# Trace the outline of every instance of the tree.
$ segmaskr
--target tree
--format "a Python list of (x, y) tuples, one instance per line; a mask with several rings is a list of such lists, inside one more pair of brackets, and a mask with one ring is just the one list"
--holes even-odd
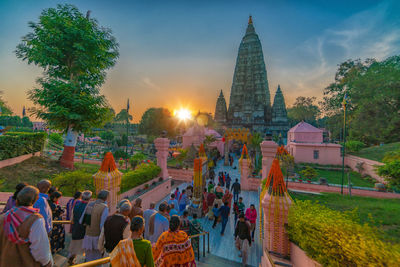
[(168, 109), (164, 108), (150, 108), (145, 111), (142, 117), (139, 124), (139, 133), (148, 135), (153, 136), (160, 136), (163, 131), (167, 131), (167, 135), (171, 137), (175, 135), (177, 122)]
[(316, 97), (306, 97), (300, 96), (298, 97), (297, 97), (295, 102), (292, 107), (288, 109), (288, 118), (291, 124), (294, 125), (302, 121), (304, 121), (315, 125), (318, 117), (320, 114), (320, 110), (318, 106), (313, 103), (316, 101)]
[(121, 109), (121, 111), (115, 116), (114, 121), (118, 123), (126, 123), (132, 120), (133, 119), (132, 115), (129, 114), (126, 109)]
[(261, 150), (260, 145), (263, 140), (260, 133), (254, 133), (251, 138), (250, 141), (251, 152), (253, 160), (253, 166), (255, 166), (257, 170), (257, 166), (255, 165), (258, 163), (258, 159), (260, 150)]
[(104, 139), (106, 143), (109, 147), (111, 145), (113, 140), (114, 140), (114, 133), (112, 131), (108, 130), (109, 131), (104, 131), (100, 133), (100, 137), (103, 141)]
[(325, 113), (328, 116), (338, 118), (331, 121), (332, 123), (326, 127), (330, 130), (341, 129), (343, 124), (343, 111), (342, 104), (345, 93), (349, 100), (346, 108), (347, 125), (350, 138), (354, 140), (359, 140), (367, 144), (375, 144), (381, 142), (393, 142), (400, 139), (400, 118), (399, 114), (400, 106), (400, 56), (394, 56), (379, 62), (373, 59), (368, 59), (364, 61), (358, 60), (349, 60), (341, 64), (336, 73), (335, 82), (329, 85), (324, 91), (324, 98), (321, 104)]
[(0, 116), (11, 115), (12, 115), (12, 113), (11, 109), (10, 109), (5, 101), (5, 100), (2, 99), (3, 91), (0, 90)]
[(37, 23), (30, 22), (29, 26), (33, 31), (22, 38), (22, 42), (17, 47), (15, 55), (30, 64), (34, 64), (44, 69), (44, 76), (38, 79), (39, 87), (29, 91), (29, 99), (37, 106), (29, 110), (32, 114), (46, 121), (50, 128), (61, 130), (67, 133), (64, 144), (64, 150), (60, 162), (62, 166), (73, 168), (73, 160), (78, 133), (86, 133), (94, 127), (100, 127), (111, 118), (110, 108), (104, 96), (100, 94), (99, 89), (106, 79), (106, 70), (114, 66), (118, 55), (118, 45), (110, 30), (99, 26), (97, 21), (89, 17), (89, 11), (86, 17), (75, 7), (65, 3), (54, 8), (45, 9), (41, 14)]

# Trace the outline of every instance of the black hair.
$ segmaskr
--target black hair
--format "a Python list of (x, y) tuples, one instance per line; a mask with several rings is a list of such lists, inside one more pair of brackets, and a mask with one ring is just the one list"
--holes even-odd
[(138, 231), (143, 227), (144, 223), (144, 218), (140, 216), (136, 216), (133, 218), (132, 219), (130, 227), (130, 230), (133, 232)]
[(51, 186), (48, 192), (48, 195), (51, 195), (53, 192), (58, 191), (57, 187), (53, 186)]
[(171, 198), (175, 198), (175, 194), (171, 194)]
[(79, 199), (77, 198), (81, 197), (82, 193), (81, 191), (77, 191), (76, 193), (75, 191), (74, 198), (75, 199)]
[(194, 218), (192, 219), (197, 219), (197, 217), (198, 217), (196, 213), (194, 213), (192, 217)]
[(228, 202), (224, 202), (224, 205), (227, 206), (228, 206)]
[(250, 207), (253, 206), (255, 209), (255, 205), (253, 204), (251, 204)]
[(180, 220), (179, 216), (175, 215), (173, 215), (173, 217), (172, 215), (169, 223), (169, 227), (172, 232), (174, 232), (178, 230), (180, 225)]
[(186, 191), (184, 188), (182, 191), (182, 193), (183, 195)]
[(243, 200), (243, 198), (241, 197), (239, 197), (239, 200)]
[(245, 218), (245, 217), (244, 213), (240, 213), (239, 218)]
[(186, 216), (190, 213), (186, 210), (184, 210), (183, 215)]
[(16, 190), (13, 195), (12, 197), (15, 201), (17, 198), (18, 193), (24, 188), (24, 187), (28, 185), (27, 183), (23, 182), (16, 185)]
[(50, 200), (53, 201), (56, 199), (61, 197), (62, 195), (62, 193), (58, 191), (53, 191), (55, 192), (52, 192), (50, 196)]
[(218, 208), (218, 204), (215, 204), (214, 207), (217, 208)]

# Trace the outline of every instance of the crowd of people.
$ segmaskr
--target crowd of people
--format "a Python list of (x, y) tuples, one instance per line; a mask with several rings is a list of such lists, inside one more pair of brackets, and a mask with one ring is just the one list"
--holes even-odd
[[(108, 203), (110, 192), (102, 189), (94, 200), (92, 191), (76, 192), (64, 208), (58, 203), (63, 194), (52, 185), (50, 180), (42, 180), (35, 187), (25, 183), (17, 184), (15, 193), (9, 198), (0, 218), (0, 238), (0, 266), (53, 266), (53, 255), (61, 250), (65, 249), (66, 232), (72, 236), (68, 249), (68, 264), (74, 265), (78, 256), (88, 262), (108, 256), (122, 240), (132, 240), (135, 253), (134, 257), (143, 266), (196, 266), (194, 255), (199, 246), (199, 236), (191, 239), (188, 237), (203, 232), (203, 228), (196, 213), (190, 217), (187, 209), (193, 194), (193, 187), (189, 186), (181, 191), (178, 186), (168, 200), (161, 203), (156, 210), (156, 203), (151, 203), (148, 209), (144, 210), (140, 197), (133, 200), (123, 199), (117, 204), (116, 211), (111, 215)], [(213, 221), (212, 229), (221, 224), (220, 236), (224, 235), (229, 218), (233, 215), (235, 228), (234, 233), (235, 243), (245, 266), (249, 248), (254, 241), (257, 213), (253, 203), (246, 209), (241, 193), (241, 187), (237, 178), (233, 183), (229, 173), (219, 171), (216, 184), (214, 177), (210, 178), (203, 192), (202, 207), (202, 215)], [(71, 221), (70, 226), (52, 222), (64, 220)]]

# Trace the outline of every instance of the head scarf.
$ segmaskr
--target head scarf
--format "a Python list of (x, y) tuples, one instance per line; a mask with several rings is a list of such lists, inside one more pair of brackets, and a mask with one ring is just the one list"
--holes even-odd
[(39, 213), (39, 209), (32, 208), (21, 206), (9, 210), (5, 215), (4, 224), (4, 230), (7, 237), (10, 242), (17, 244), (25, 244), (29, 242), (28, 238), (24, 239), (20, 238), (20, 237), (17, 231), (18, 228), (26, 218), (35, 213)]

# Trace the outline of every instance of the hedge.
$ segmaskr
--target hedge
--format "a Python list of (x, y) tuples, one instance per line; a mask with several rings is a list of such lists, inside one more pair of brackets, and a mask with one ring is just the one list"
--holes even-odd
[(138, 166), (135, 170), (125, 173), (123, 177), (122, 176), (121, 187), (121, 192), (124, 192), (129, 190), (137, 186), (142, 184), (155, 178), (159, 175), (161, 171), (160, 167), (152, 163), (147, 164), (143, 163)]
[(288, 218), (288, 231), (290, 240), (296, 244), (301, 248), (312, 258), (320, 263), (324, 266), (397, 266), (400, 261), (400, 245), (387, 243), (382, 241), (379, 232), (376, 228), (366, 224), (360, 224), (354, 211), (344, 213), (332, 210), (322, 205), (308, 201), (298, 201), (291, 207)]
[(91, 190), (95, 195), (96, 191), (94, 185), (93, 177), (92, 177), (94, 173), (90, 173), (83, 170), (77, 170), (70, 172), (64, 172), (57, 175), (52, 180), (53, 185), (57, 187), (62, 192), (64, 196), (73, 196), (76, 191)]
[(46, 133), (42, 132), (35, 133), (19, 132), (8, 132), (5, 134), (0, 136), (0, 160), (3, 160), (16, 157), (27, 154), (40, 151), (42, 150), (46, 139)]

